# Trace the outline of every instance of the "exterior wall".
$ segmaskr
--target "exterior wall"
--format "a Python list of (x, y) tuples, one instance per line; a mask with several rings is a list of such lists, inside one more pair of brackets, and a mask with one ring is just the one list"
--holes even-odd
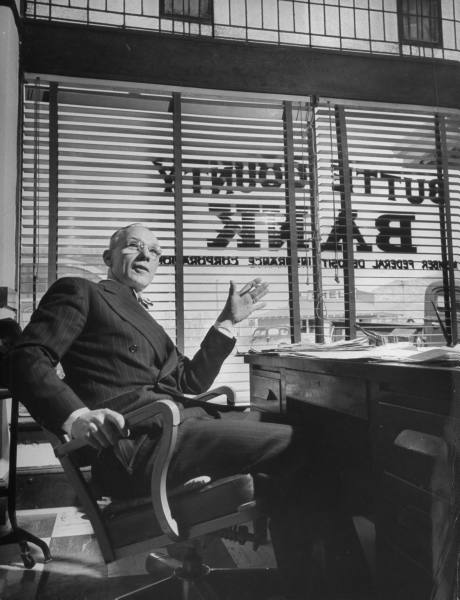
[(212, 24), (160, 17), (159, 0), (152, 0), (148, 2), (113, 0), (37, 0), (28, 2), (27, 14), (30, 18), (147, 30), (182, 35), (202, 36), (250, 42), (259, 42), (375, 53), (380, 53), (460, 60), (460, 5), (458, 0), (441, 0), (443, 45), (439, 48), (427, 46), (403, 45), (399, 43), (397, 0), (359, 0), (355, 2), (344, 0), (253, 0), (246, 2), (239, 0), (213, 0), (214, 12)]
[(254, 94), (274, 94), (286, 96), (311, 96), (453, 108), (459, 108), (460, 63), (422, 58), (346, 52), (269, 44), (250, 44), (200, 37), (173, 36), (139, 31), (91, 27), (71, 24), (27, 20), (24, 28), (23, 65), (26, 72), (68, 77), (91, 78), (116, 82), (128, 81), (173, 87), (250, 92)]
[[(16, 261), (16, 197), (17, 175), (17, 141), (19, 42), (17, 30), (12, 11), (4, 6), (0, 6), (0, 79), (1, 83), (0, 88), (0, 241), (0, 286), (6, 286), (15, 289)], [(6, 310), (0, 308), (0, 316), (10, 316)]]

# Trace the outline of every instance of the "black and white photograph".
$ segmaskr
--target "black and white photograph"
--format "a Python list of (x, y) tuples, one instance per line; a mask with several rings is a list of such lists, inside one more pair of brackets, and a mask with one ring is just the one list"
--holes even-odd
[(0, 0), (0, 600), (460, 600), (460, 114), (460, 0)]

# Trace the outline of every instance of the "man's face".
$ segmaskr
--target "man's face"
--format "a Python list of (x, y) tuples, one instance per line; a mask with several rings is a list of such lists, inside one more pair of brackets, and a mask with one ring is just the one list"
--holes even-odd
[(127, 229), (112, 248), (104, 257), (106, 263), (109, 267), (109, 276), (133, 289), (137, 291), (142, 291), (152, 281), (158, 267), (161, 252), (161, 248), (158, 240), (150, 230), (142, 226), (136, 225)]

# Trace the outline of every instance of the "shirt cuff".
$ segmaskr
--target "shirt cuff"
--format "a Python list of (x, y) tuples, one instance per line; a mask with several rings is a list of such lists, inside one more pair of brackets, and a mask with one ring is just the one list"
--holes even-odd
[(69, 416), (64, 422), (61, 427), (64, 432), (71, 438), (71, 434), (72, 426), (76, 419), (82, 414), (90, 411), (90, 409), (86, 407), (82, 407), (72, 412)]
[(214, 325), (215, 328), (223, 334), (230, 338), (236, 338), (236, 332), (235, 328), (231, 322), (229, 321), (222, 322), (216, 321)]

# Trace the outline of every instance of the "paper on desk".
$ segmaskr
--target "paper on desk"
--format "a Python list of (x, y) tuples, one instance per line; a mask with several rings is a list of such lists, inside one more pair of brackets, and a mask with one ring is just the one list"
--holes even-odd
[(414, 344), (407, 342), (399, 342), (381, 346), (370, 346), (359, 348), (350, 348), (352, 347), (327, 349), (323, 347), (318, 353), (312, 349), (305, 351), (295, 351), (291, 353), (300, 356), (321, 356), (321, 358), (326, 358), (346, 360), (354, 360), (358, 359), (371, 360), (392, 360), (404, 358), (414, 353), (415, 349)]
[(353, 339), (346, 344), (328, 344), (308, 345), (296, 344), (286, 345), (278, 348), (262, 352), (270, 354), (302, 356), (347, 360), (358, 360), (416, 363), (437, 363), (460, 364), (460, 343), (454, 347), (432, 347), (419, 349), (410, 342), (397, 342), (379, 346), (361, 345), (352, 343), (357, 341)]
[(301, 342), (291, 344), (283, 343), (275, 347), (271, 346), (253, 347), (249, 348), (249, 353), (270, 353), (281, 354), (304, 353), (314, 352), (315, 353), (336, 350), (340, 350), (340, 352), (356, 350), (362, 348), (372, 348), (367, 337), (358, 337), (352, 340), (340, 340), (335, 342), (324, 344)]
[(423, 348), (411, 353), (406, 356), (399, 359), (405, 362), (418, 363), (435, 363), (439, 362), (446, 363), (460, 363), (460, 344), (455, 345), (457, 346), (451, 347), (444, 346), (440, 347)]

